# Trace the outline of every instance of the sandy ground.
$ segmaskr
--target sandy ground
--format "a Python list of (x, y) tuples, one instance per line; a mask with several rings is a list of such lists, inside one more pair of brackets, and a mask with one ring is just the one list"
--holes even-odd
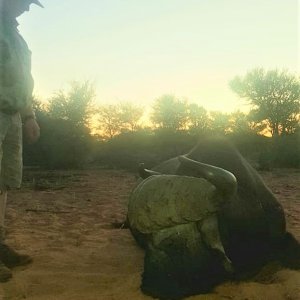
[[(8, 230), (7, 243), (19, 250), (31, 255), (35, 261), (30, 265), (13, 269), (13, 279), (6, 283), (0, 284), (0, 300), (16, 299), (45, 300), (140, 300), (153, 299), (142, 294), (139, 287), (141, 274), (143, 269), (143, 251), (137, 247), (129, 231), (125, 229), (113, 228), (112, 223), (124, 220), (126, 213), (126, 203), (128, 195), (135, 183), (134, 175), (119, 171), (94, 170), (90, 171), (45, 173), (29, 171), (25, 173), (24, 187), (19, 191), (10, 192), (7, 214), (7, 224)], [(246, 300), (277, 300), (281, 299), (296, 300), (300, 299), (300, 271), (285, 269), (279, 269), (274, 266), (274, 271), (262, 270), (255, 280), (240, 282), (228, 282), (216, 287), (213, 293), (185, 298), (191, 300), (212, 300), (223, 299)], [(300, 170), (280, 170), (261, 174), (285, 208), (289, 229), (300, 241)]]

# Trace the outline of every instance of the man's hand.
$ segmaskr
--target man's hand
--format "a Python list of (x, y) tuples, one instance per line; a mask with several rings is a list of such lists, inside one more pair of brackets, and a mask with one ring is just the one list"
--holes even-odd
[(30, 144), (34, 143), (39, 139), (40, 133), (40, 129), (38, 124), (34, 118), (30, 118), (25, 121), (23, 126), (24, 130), (24, 134), (27, 142)]

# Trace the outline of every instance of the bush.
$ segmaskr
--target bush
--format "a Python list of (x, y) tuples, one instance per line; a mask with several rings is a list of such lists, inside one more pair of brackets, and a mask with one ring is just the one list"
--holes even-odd
[(41, 130), (41, 136), (38, 142), (33, 145), (24, 145), (24, 165), (34, 165), (49, 169), (55, 169), (78, 168), (82, 167), (89, 160), (92, 144), (92, 139), (89, 133), (89, 130), (83, 126), (77, 127), (69, 121), (60, 119), (57, 120), (49, 118), (45, 118), (39, 122)]
[(299, 168), (300, 166), (300, 136), (299, 132), (292, 135), (284, 135), (274, 139), (273, 150), (273, 165), (276, 167)]

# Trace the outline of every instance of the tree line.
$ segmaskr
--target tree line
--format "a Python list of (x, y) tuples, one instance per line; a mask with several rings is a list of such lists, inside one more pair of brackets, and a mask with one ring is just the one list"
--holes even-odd
[(208, 111), (203, 107), (195, 103), (191, 103), (187, 100), (178, 98), (174, 95), (163, 95), (154, 101), (150, 112), (140, 105), (129, 102), (123, 102), (116, 104), (95, 105), (95, 92), (93, 86), (90, 82), (72, 82), (69, 91), (59, 91), (50, 98), (47, 104), (43, 104), (38, 99), (34, 100), (37, 117), (41, 127), (42, 137), (36, 145), (24, 145), (24, 158), (25, 164), (51, 168), (73, 168), (82, 167), (87, 165), (133, 169), (137, 166), (138, 162), (146, 162), (150, 167), (164, 159), (186, 152), (202, 137), (209, 135), (225, 135), (232, 140), (244, 155), (260, 168), (269, 168), (274, 166), (295, 167), (300, 167), (300, 81), (298, 77), (285, 70), (273, 70), (267, 71), (261, 68), (257, 68), (248, 72), (245, 76), (237, 76), (230, 81), (229, 85), (234, 93), (249, 103), (251, 110), (247, 113), (239, 111), (228, 113), (217, 111)]

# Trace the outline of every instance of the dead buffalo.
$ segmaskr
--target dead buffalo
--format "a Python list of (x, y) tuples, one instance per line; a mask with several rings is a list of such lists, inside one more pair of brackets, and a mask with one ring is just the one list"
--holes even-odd
[(234, 147), (226, 139), (212, 138), (202, 141), (186, 155), (173, 158), (150, 170), (140, 167), (140, 174), (143, 179), (130, 196), (128, 210), (128, 223), (133, 235), (141, 246), (145, 248), (144, 273), (141, 287), (144, 292), (161, 299), (178, 299), (188, 295), (206, 292), (219, 283), (230, 278), (244, 277), (256, 271), (269, 260), (279, 260), (286, 266), (299, 267), (300, 248), (298, 243), (286, 230), (285, 218), (283, 208), (259, 175)]

